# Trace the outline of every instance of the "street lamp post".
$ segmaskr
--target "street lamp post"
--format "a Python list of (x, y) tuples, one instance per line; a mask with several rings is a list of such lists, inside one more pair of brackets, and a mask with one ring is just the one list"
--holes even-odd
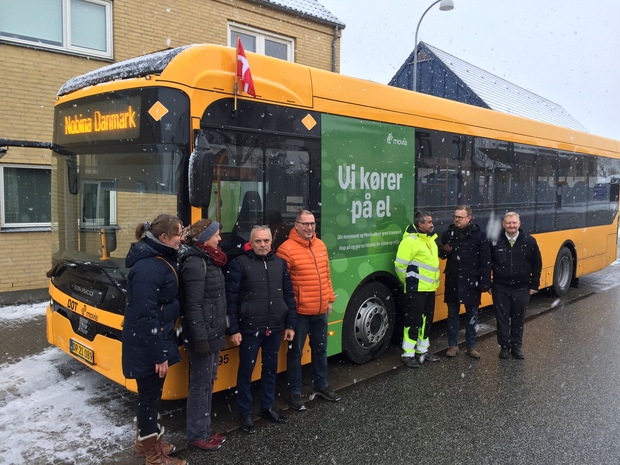
[(436, 4), (440, 3), (439, 9), (442, 11), (449, 11), (454, 8), (454, 4), (452, 0), (436, 0), (425, 10), (421, 17), (417, 25), (415, 33), (414, 46), (413, 71), (413, 91), (417, 91), (417, 57), (418, 53), (417, 49), (418, 41), (418, 32), (422, 21), (427, 12)]

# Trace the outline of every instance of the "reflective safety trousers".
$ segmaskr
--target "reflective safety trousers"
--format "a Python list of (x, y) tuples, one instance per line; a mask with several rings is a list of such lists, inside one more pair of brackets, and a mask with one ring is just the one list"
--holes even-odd
[(413, 291), (424, 292), (434, 291), (438, 288), (440, 280), (438, 247), (435, 241), (437, 235), (428, 236), (427, 234), (405, 232), (402, 240), (399, 245), (394, 264), (396, 274), (403, 285), (404, 293)]
[(422, 324), (418, 331), (417, 340), (411, 339), (409, 333), (410, 327), (404, 327), (402, 346), (403, 352), (402, 357), (413, 357), (417, 354), (419, 355), (427, 352), (430, 346), (430, 342), (428, 337), (424, 338), (426, 322), (426, 316), (422, 316)]

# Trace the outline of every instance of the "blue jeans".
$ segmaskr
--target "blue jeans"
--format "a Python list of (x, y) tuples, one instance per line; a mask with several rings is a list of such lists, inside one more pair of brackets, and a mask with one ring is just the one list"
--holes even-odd
[[(466, 310), (466, 316), (467, 320), (466, 325), (465, 338), (467, 347), (471, 348), (475, 347), (478, 324), (478, 306), (465, 306)], [(448, 338), (449, 346), (458, 346), (459, 318), (460, 304), (448, 303)]]
[(204, 356), (189, 352), (190, 366), (190, 378), (186, 412), (186, 425), (187, 441), (193, 441), (207, 438), (213, 432), (211, 424), (212, 398), (214, 383), (217, 377), (219, 358), (220, 351)]
[(240, 415), (252, 415), (252, 395), (251, 391), (252, 375), (260, 347), (262, 353), (261, 384), (261, 410), (268, 410), (274, 405), (275, 397), (276, 378), (278, 365), (278, 354), (282, 339), (282, 331), (273, 332), (267, 337), (265, 333), (265, 329), (261, 329), (249, 334), (242, 333), (242, 339), (239, 351), (239, 364), (237, 382), (237, 397)]
[(310, 337), (312, 379), (314, 388), (323, 388), (328, 386), (327, 375), (327, 332), (328, 322), (326, 314), (309, 316), (298, 314), (297, 328), (295, 332), (295, 336), (289, 347), (287, 355), (287, 367), (288, 389), (289, 393), (294, 394), (301, 394), (302, 390), (302, 368), (301, 364), (302, 352), (307, 336)]

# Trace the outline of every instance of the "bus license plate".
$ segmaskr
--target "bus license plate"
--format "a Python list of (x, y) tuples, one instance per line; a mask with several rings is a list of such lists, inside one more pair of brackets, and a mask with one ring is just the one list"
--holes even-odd
[(92, 349), (88, 348), (76, 341), (70, 338), (70, 352), (74, 355), (87, 362), (92, 365), (94, 365), (94, 352)]

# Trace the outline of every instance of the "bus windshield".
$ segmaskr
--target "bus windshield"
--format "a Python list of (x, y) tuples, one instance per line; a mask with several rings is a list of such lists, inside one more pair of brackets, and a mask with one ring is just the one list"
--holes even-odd
[(112, 153), (94, 153), (92, 147), (72, 149), (73, 155), (62, 155), (55, 152), (52, 161), (53, 178), (52, 191), (52, 247), (54, 264), (61, 262), (95, 263), (104, 268), (116, 268), (125, 277), (124, 260), (131, 243), (135, 241), (134, 232), (138, 222), (151, 220), (160, 213), (179, 214), (178, 210), (180, 186), (183, 181), (183, 158), (181, 150), (170, 144), (154, 145), (136, 145), (122, 148)]

